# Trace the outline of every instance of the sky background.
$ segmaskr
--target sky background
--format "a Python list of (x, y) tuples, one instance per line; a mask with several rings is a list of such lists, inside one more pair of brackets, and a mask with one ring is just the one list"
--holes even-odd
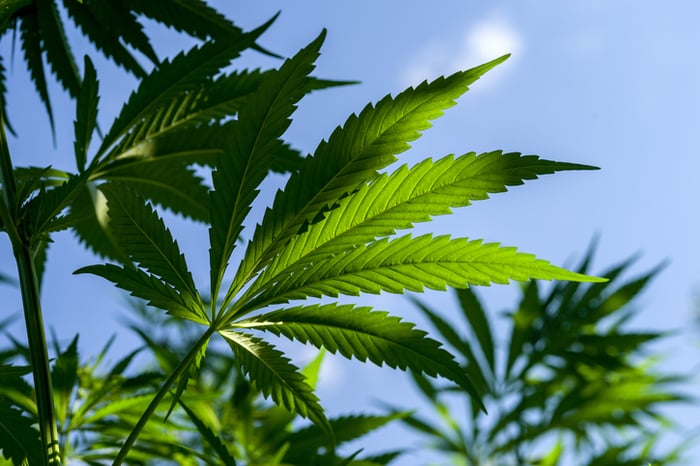
[[(693, 322), (700, 280), (697, 266), (700, 250), (698, 214), (700, 158), (700, 63), (698, 59), (700, 4), (694, 1), (658, 2), (583, 0), (454, 1), (426, 2), (392, 0), (340, 2), (300, 1), (210, 2), (245, 30), (256, 27), (281, 10), (281, 16), (259, 42), (280, 55), (291, 56), (326, 28), (329, 32), (314, 74), (323, 78), (358, 80), (361, 84), (314, 93), (303, 100), (286, 138), (296, 147), (308, 153), (351, 113), (360, 111), (367, 103), (430, 78), (475, 66), (509, 52), (513, 57), (481, 80), (401, 157), (399, 162), (413, 164), (424, 158), (500, 149), (602, 167), (600, 171), (563, 173), (546, 177), (438, 219), (417, 229), (502, 242), (561, 265), (570, 265), (582, 255), (595, 234), (601, 237), (594, 267), (597, 272), (639, 252), (634, 271), (638, 275), (667, 260), (668, 266), (636, 304), (640, 311), (634, 325), (657, 330), (675, 330), (675, 336), (656, 348), (666, 356), (665, 369), (690, 372), (698, 367), (700, 334)], [(117, 356), (139, 344), (119, 323), (125, 314), (123, 294), (96, 277), (70, 275), (74, 269), (96, 262), (68, 233), (60, 233), (51, 250), (43, 294), (46, 323), (65, 342), (80, 332), (81, 354), (94, 354), (113, 333), (119, 332)], [(56, 117), (57, 141), (54, 148), (46, 118), (18, 50), (12, 63), (7, 59), (10, 120), (20, 136), (9, 141), (16, 165), (50, 165), (73, 171), (72, 147), (74, 106), (54, 84), (51, 95)], [(421, 405), (405, 374), (332, 358), (326, 362), (318, 393), (330, 416), (380, 408), (375, 400), (387, 400), (410, 409)], [(100, 125), (107, 128), (137, 81), (91, 51), (76, 34), (70, 38), (77, 57), (89, 50), (95, 60), (101, 85)], [(208, 280), (206, 228), (173, 220), (172, 227), (200, 284)], [(414, 321), (423, 322), (405, 299), (392, 295), (369, 296), (362, 301)], [(361, 444), (370, 452), (411, 443), (413, 438), (398, 428), (387, 428)], [(478, 289), (493, 314), (513, 304), (518, 292), (514, 285)], [(153, 26), (155, 47), (162, 58), (192, 46), (191, 40)], [(450, 316), (458, 313), (451, 294), (431, 292), (423, 298)], [(17, 289), (2, 287), (3, 316), (21, 311)], [(241, 59), (238, 66), (278, 66), (280, 62), (251, 52)], [(698, 411), (685, 408), (668, 412), (689, 429), (695, 427)], [(8, 240), (0, 243), (2, 273), (15, 273)], [(272, 178), (255, 211), (259, 212), (283, 178)], [(432, 456), (418, 453), (400, 464), (425, 464)], [(11, 40), (3, 40), (0, 53), (9, 58)], [(297, 363), (312, 355), (301, 347)]]

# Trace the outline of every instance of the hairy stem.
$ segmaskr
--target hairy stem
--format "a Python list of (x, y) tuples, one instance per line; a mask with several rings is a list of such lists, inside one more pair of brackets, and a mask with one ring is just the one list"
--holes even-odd
[(118, 466), (122, 464), (126, 458), (131, 448), (162, 400), (168, 392), (171, 386), (187, 371), (199, 352), (208, 342), (217, 329), (212, 325), (197, 341), (168, 377), (154, 397), (132, 430), (129, 436), (124, 443), (113, 463), (113, 466)]
[(45, 334), (36, 271), (28, 238), (23, 238), (17, 224), (17, 213), (19, 209), (12, 163), (7, 142), (3, 115), (0, 111), (0, 176), (2, 184), (3, 199), (1, 201), (0, 215), (11, 240), (19, 276), (27, 335), (30, 352), (39, 421), (40, 432), (43, 446), (41, 453), (42, 463), (53, 466), (61, 464), (57, 420), (53, 402), (53, 394), (46, 339)]

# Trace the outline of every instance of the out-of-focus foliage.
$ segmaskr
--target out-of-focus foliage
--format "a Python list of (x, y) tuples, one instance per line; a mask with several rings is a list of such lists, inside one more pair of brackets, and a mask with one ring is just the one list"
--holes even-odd
[[(413, 374), (416, 385), (434, 408), (433, 419), (416, 414), (402, 421), (424, 436), (428, 446), (441, 452), (455, 464), (471, 466), (484, 465), (610, 465), (683, 464), (682, 448), (658, 448), (659, 438), (670, 430), (671, 424), (661, 413), (663, 407), (688, 400), (681, 390), (686, 377), (663, 373), (656, 368), (658, 360), (647, 351), (648, 345), (666, 334), (634, 330), (628, 321), (638, 312), (633, 302), (660, 269), (633, 278), (626, 278), (633, 260), (628, 260), (600, 274), (609, 278), (610, 282), (593, 284), (557, 283), (546, 291), (536, 282), (523, 285), (521, 300), (515, 308), (505, 312), (506, 323), (497, 323), (492, 312), (487, 311), (473, 289), (456, 290), (462, 317), (459, 322), (448, 322), (443, 313), (420, 301), (414, 301), (432, 323), (438, 333), (459, 356), (471, 379), (478, 382), (488, 414), (464, 391), (452, 385), (442, 385), (419, 374)], [(593, 255), (592, 247), (577, 271), (587, 274)], [(466, 403), (467, 411), (464, 416), (451, 410), (459, 401)]]
[[(228, 352), (211, 347), (207, 358), (198, 372), (190, 379), (187, 391), (179, 400), (169, 420), (164, 421), (169, 403), (164, 403), (142, 432), (129, 457), (129, 464), (140, 465), (170, 464), (185, 465), (207, 464), (260, 466), (277, 464), (303, 466), (317, 465), (380, 466), (400, 456), (401, 451), (391, 451), (373, 455), (357, 451), (341, 457), (335, 450), (407, 414), (402, 412), (383, 415), (362, 414), (330, 419), (335, 435), (334, 445), (318, 427), (300, 422), (299, 416), (263, 400), (260, 392), (245, 377)], [(57, 357), (52, 371), (60, 434), (63, 439), (62, 461), (68, 464), (79, 462), (92, 465), (110, 464), (150, 400), (196, 336), (196, 327), (180, 320), (154, 315), (142, 306), (134, 305), (135, 315), (129, 326), (143, 340), (143, 345), (115, 362), (109, 362), (113, 337), (95, 358), (85, 360), (79, 356), (77, 336), (64, 348), (56, 347)], [(40, 446), (38, 432), (32, 425), (37, 421), (32, 387), (21, 378), (29, 372), (29, 366), (19, 365), (29, 353), (28, 347), (15, 341), (11, 347), (0, 349), (0, 374), (4, 378), (0, 388), (0, 425), (3, 453), (10, 461), (0, 459), (0, 464), (19, 464), (26, 456), (31, 464), (39, 464), (34, 455)], [(313, 386), (317, 381), (323, 358), (322, 352), (302, 371)], [(35, 450), (23, 450), (26, 445), (34, 445)]]

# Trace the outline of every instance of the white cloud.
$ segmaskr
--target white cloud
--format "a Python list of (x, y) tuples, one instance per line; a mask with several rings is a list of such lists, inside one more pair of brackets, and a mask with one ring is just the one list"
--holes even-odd
[(467, 26), (461, 39), (451, 43), (444, 42), (430, 44), (420, 51), (413, 63), (408, 66), (401, 77), (402, 85), (415, 85), (426, 79), (431, 79), (475, 66), (508, 53), (514, 54), (508, 62), (489, 74), (488, 82), (493, 86), (496, 75), (502, 76), (504, 69), (511, 69), (515, 58), (519, 57), (524, 47), (522, 38), (516, 29), (503, 17), (496, 15), (492, 15), (475, 24)]

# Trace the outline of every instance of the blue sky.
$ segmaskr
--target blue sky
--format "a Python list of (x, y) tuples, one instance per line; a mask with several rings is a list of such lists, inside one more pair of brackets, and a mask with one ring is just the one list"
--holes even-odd
[[(340, 2), (304, 1), (212, 2), (243, 28), (254, 28), (279, 11), (283, 12), (260, 43), (286, 57), (313, 40), (324, 27), (329, 31), (315, 75), (327, 78), (360, 80), (362, 84), (312, 94), (303, 101), (287, 137), (296, 147), (309, 152), (338, 125), (369, 102), (423, 80), (474, 66), (504, 53), (514, 54), (506, 63), (483, 78), (400, 159), (400, 163), (415, 163), (423, 158), (499, 149), (540, 155), (546, 158), (597, 165), (601, 171), (564, 173), (544, 178), (443, 217), (420, 229), (512, 244), (558, 264), (569, 264), (581, 255), (595, 234), (601, 235), (596, 267), (600, 270), (633, 254), (641, 253), (634, 270), (639, 274), (666, 260), (669, 265), (637, 304), (640, 310), (637, 326), (680, 332), (661, 346), (669, 371), (697, 368), (700, 333), (691, 327), (699, 283), (700, 225), (694, 206), (700, 201), (700, 94), (699, 29), (700, 5), (690, 0), (669, 2), (517, 0), (416, 2), (395, 0)], [(66, 341), (79, 331), (84, 355), (95, 351), (120, 327), (122, 294), (96, 278), (70, 275), (75, 268), (95, 262), (68, 234), (59, 234), (52, 249), (44, 294), (46, 321)], [(18, 52), (8, 82), (10, 115), (20, 137), (9, 141), (17, 165), (33, 164), (72, 169), (72, 123), (75, 108), (56, 87), (50, 92), (57, 117), (57, 149), (52, 146), (48, 125)], [(412, 408), (418, 401), (402, 373), (331, 359), (320, 386), (320, 396), (332, 415), (364, 410), (375, 399), (389, 400)], [(102, 104), (100, 120), (105, 128), (137, 82), (103, 59), (97, 59)], [(201, 227), (175, 222), (173, 228), (189, 254), (188, 259), (197, 276), (206, 282), (208, 256), (202, 242), (207, 232)], [(411, 319), (419, 319), (406, 300), (390, 295), (368, 297), (364, 302)], [(168, 57), (192, 44), (190, 40), (156, 29), (156, 51)], [(514, 287), (493, 287), (479, 290), (494, 312), (511, 304), (516, 295)], [(388, 428), (367, 446), (404, 445), (403, 431)], [(21, 309), (16, 289), (2, 288), (3, 316)], [(426, 297), (449, 313), (456, 311), (450, 294), (431, 293)], [(250, 66), (275, 66), (279, 63), (256, 54), (246, 54), (240, 63)], [(14, 270), (7, 240), (0, 245), (5, 274)], [(691, 428), (697, 413), (671, 412)], [(118, 338), (125, 350), (137, 343), (126, 333)], [(78, 57), (86, 51), (80, 40), (71, 38)], [(1, 43), (3, 56), (9, 56), (10, 40)], [(428, 457), (416, 456), (412, 461), (421, 465)], [(272, 179), (270, 189), (282, 180)]]

